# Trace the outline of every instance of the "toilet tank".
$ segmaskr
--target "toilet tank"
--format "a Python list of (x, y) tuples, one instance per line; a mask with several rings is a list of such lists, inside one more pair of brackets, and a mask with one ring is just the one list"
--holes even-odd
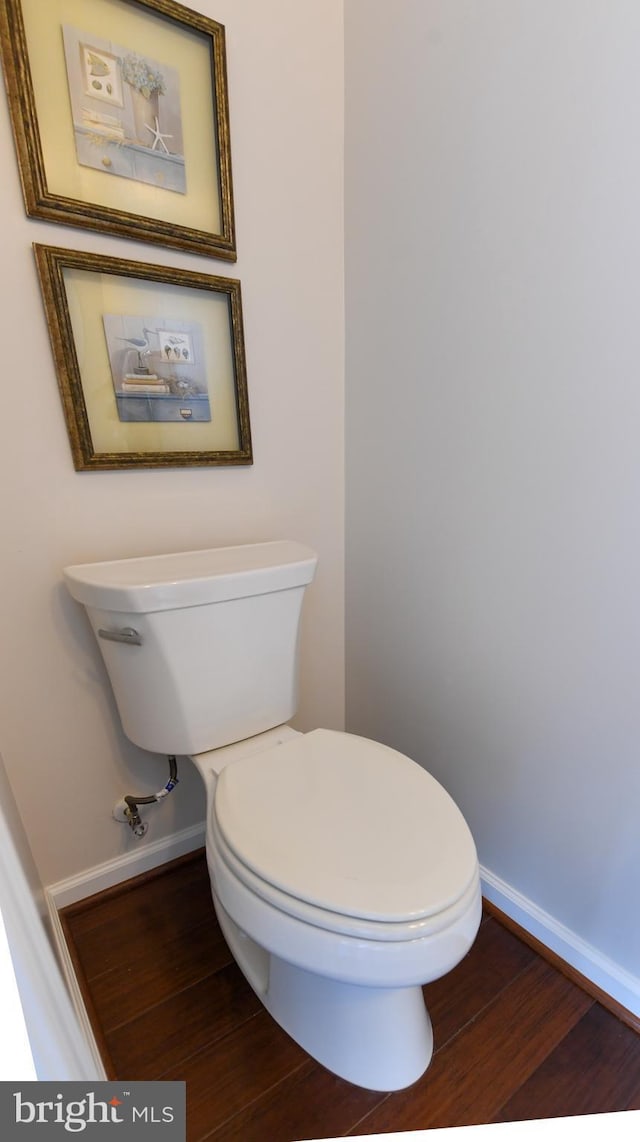
[(296, 709), (298, 686), (298, 631), (304, 588), (313, 579), (317, 558), (312, 550), (292, 540), (253, 544), (65, 567), (64, 576), (71, 595), (85, 606), (104, 660), (126, 736), (143, 749), (169, 754), (196, 754), (239, 741), (289, 721)]

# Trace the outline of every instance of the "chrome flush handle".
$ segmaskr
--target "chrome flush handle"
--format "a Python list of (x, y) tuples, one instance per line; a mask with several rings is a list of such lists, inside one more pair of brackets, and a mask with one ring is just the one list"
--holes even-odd
[(126, 627), (118, 630), (102, 629), (98, 629), (98, 636), (102, 639), (134, 645), (142, 645), (143, 640), (141, 634), (134, 628), (130, 627)]

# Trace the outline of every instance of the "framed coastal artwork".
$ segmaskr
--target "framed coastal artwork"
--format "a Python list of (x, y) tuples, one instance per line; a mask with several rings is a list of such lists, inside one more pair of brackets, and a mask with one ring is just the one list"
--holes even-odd
[(231, 166), (224, 26), (169, 0), (5, 0), (0, 5), (0, 42), (24, 200), (28, 215), (230, 260), (236, 258)]
[(36, 244), (34, 249), (65, 420), (76, 470), (252, 464), (252, 456), (240, 283), (232, 279)]

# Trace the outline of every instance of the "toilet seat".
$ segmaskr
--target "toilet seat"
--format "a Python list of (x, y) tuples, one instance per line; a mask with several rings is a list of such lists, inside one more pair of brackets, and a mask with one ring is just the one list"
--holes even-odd
[(367, 939), (399, 941), (415, 939), (440, 931), (462, 915), (478, 891), (478, 868), (475, 846), (463, 816), (447, 793), (432, 776), (404, 755), (378, 743), (353, 735), (318, 729), (226, 766), (218, 778), (212, 809), (212, 840), (228, 871), (251, 891), (282, 911), (327, 930)]
[(407, 923), (371, 921), (344, 915), (312, 905), (289, 895), (269, 884), (240, 863), (226, 845), (213, 818), (209, 834), (209, 841), (213, 846), (217, 859), (215, 871), (212, 875), (221, 896), (227, 903), (236, 898), (239, 890), (246, 891), (250, 899), (263, 901), (270, 909), (316, 929), (321, 928), (324, 933), (385, 944), (416, 943), (428, 937), (433, 937), (453, 927), (474, 909), (480, 894), (479, 869), (474, 875), (468, 887), (456, 903), (442, 912), (422, 919)]

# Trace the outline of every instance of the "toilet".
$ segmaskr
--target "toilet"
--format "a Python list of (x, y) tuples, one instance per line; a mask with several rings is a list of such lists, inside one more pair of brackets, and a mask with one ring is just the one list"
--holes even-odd
[(311, 549), (294, 541), (275, 541), (66, 567), (63, 575), (71, 595), (85, 607), (104, 659), (125, 733), (137, 745), (152, 752), (189, 757), (202, 775), (207, 799), (206, 850), (215, 912), (236, 962), (270, 1014), (313, 1057), (336, 1075), (367, 1089), (390, 1092), (410, 1085), (424, 1073), (433, 1054), (433, 1036), (421, 986), (452, 971), (473, 945), (482, 913), (477, 853), (463, 815), (443, 787), (419, 765), (394, 749), (356, 735), (321, 728), (301, 734), (288, 724), (297, 707), (299, 624), (304, 593), (314, 576), (317, 558)]

